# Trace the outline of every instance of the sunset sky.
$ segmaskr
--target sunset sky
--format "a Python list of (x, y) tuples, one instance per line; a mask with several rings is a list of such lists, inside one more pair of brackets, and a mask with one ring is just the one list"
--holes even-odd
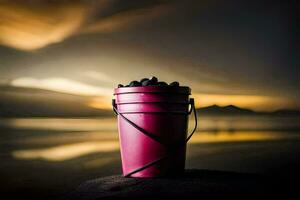
[[(300, 108), (299, 59), (299, 51), (296, 46), (296, 12), (291, 5), (277, 1), (255, 0), (250, 1), (222, 0), (177, 1), (159, 0), (81, 0), (32, 0), (28, 1), (16, 0), (0, 0), (0, 95), (8, 95), (13, 98), (21, 93), (19, 88), (35, 88), (81, 96), (86, 98), (86, 105), (93, 108), (109, 108), (113, 89), (119, 83), (125, 84), (132, 80), (136, 80), (153, 75), (167, 82), (178, 81), (183, 85), (190, 86), (199, 108), (214, 104), (223, 105), (231, 104), (256, 110), (274, 110), (282, 108)], [(5, 94), (1, 91), (1, 87), (7, 87)]]

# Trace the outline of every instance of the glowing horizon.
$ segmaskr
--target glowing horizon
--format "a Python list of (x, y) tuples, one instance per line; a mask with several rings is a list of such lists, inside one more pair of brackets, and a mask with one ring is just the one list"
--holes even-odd
[[(45, 79), (38, 79), (27, 77), (23, 77), (12, 80), (10, 84), (17, 87), (36, 88), (76, 95), (90, 97), (87, 103), (87, 106), (97, 109), (111, 109), (111, 101), (113, 90), (113, 88), (104, 87), (96, 86), (64, 78), (58, 77), (53, 77)], [(279, 97), (276, 98), (268, 96), (250, 95), (232, 95), (216, 94), (194, 93), (192, 91), (192, 97), (195, 98), (196, 106), (198, 108), (206, 107), (212, 105), (225, 106), (230, 105), (234, 105), (239, 107), (252, 109), (256, 111), (273, 111), (282, 108), (286, 108), (288, 107), (285, 103), (284, 99)], [(108, 80), (108, 77), (104, 77), (102, 74), (104, 80)]]

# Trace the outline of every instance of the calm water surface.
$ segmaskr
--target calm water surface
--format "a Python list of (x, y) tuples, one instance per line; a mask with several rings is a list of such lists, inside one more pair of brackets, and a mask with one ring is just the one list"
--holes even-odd
[[(118, 137), (115, 118), (79, 119), (27, 118), (25, 119), (0, 119), (0, 157), (1, 161), (0, 170), (1, 179), (0, 184), (2, 192), (23, 194), (35, 198), (45, 197), (50, 198), (55, 197), (75, 187), (83, 181), (97, 177), (121, 173)], [(200, 117), (198, 130), (189, 143), (188, 147), (186, 168), (195, 168), (236, 171), (243, 172), (254, 172), (270, 174), (275, 173), (288, 176), (293, 172), (298, 173), (300, 146), (300, 119), (296, 117), (258, 117), (254, 116), (248, 117), (242, 116), (230, 117)]]

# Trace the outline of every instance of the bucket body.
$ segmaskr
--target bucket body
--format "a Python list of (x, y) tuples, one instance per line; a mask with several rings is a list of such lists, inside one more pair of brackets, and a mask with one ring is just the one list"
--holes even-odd
[[(167, 176), (174, 176), (181, 175), (184, 171), (185, 164), (186, 146), (185, 141), (187, 136), (189, 104), (190, 87), (171, 87), (147, 86), (145, 87), (130, 87), (116, 88), (114, 93), (115, 97), (115, 107), (118, 113), (118, 125), (123, 176), (130, 174), (129, 177), (136, 177), (145, 178)], [(152, 162), (165, 156), (169, 155), (168, 157), (146, 168), (133, 173), (130, 173)], [(182, 144), (174, 153), (174, 148), (178, 143)]]

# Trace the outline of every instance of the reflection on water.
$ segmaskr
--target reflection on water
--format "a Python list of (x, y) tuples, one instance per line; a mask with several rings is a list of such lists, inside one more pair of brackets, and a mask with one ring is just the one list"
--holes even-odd
[(117, 128), (116, 123), (114, 118), (88, 119), (90, 118), (70, 118), (72, 119), (64, 118), (19, 118), (15, 119), (3, 119), (0, 121), (0, 125), (6, 125), (18, 129), (50, 130), (73, 131), (93, 131), (97, 130), (106, 131), (116, 130)]
[(267, 131), (242, 131), (232, 132), (224, 131), (220, 131), (216, 134), (212, 134), (211, 132), (201, 132), (193, 136), (190, 141), (191, 144), (204, 143), (208, 143), (229, 142), (239, 142), (254, 141), (252, 142), (258, 141), (262, 141), (281, 140), (292, 139), (297, 140), (295, 139), (300, 139), (300, 135), (291, 133), (287, 134), (281, 132)]
[(213, 131), (226, 130), (230, 131), (235, 130), (260, 130), (258, 131), (265, 130), (300, 130), (300, 116), (256, 116), (258, 115), (250, 116), (240, 116), (213, 116), (203, 117), (199, 116), (199, 130), (206, 131)]
[(12, 152), (12, 154), (15, 158), (20, 159), (40, 159), (48, 161), (62, 161), (67, 160), (94, 153), (98, 153), (109, 152), (113, 151), (118, 150), (119, 145), (117, 141), (100, 141), (98, 142), (88, 142), (72, 144), (63, 145), (40, 149), (18, 150)]
[[(114, 118), (96, 119), (67, 119), (28, 118), (24, 119), (16, 119), (2, 120), (0, 126), (5, 125), (13, 129), (30, 130), (34, 130), (38, 133), (26, 137), (22, 136), (20, 141), (16, 139), (19, 148), (11, 150), (11, 154), (15, 159), (32, 160), (39, 160), (55, 162), (59, 162), (73, 159), (89, 155), (89, 154), (111, 152), (119, 150), (119, 146), (116, 125), (116, 121)], [(289, 139), (298, 140), (300, 135), (297, 132), (287, 133), (283, 131), (267, 131), (251, 130), (256, 128), (261, 129), (269, 129), (284, 128), (289, 129), (298, 125), (299, 118), (293, 118), (289, 119), (285, 118), (251, 117), (239, 117), (234, 116), (230, 117), (214, 117), (200, 118), (200, 125), (199, 130), (192, 138), (190, 144), (208, 143), (237, 142), (283, 140)], [(42, 130), (53, 131), (59, 131), (59, 135), (55, 134), (38, 134)], [(31, 146), (34, 148), (22, 148), (22, 144)], [(43, 147), (39, 147), (42, 143)]]
[[(1, 189), (18, 192), (23, 191), (29, 191), (28, 188), (33, 191), (47, 189), (47, 195), (50, 190), (56, 193), (71, 189), (88, 179), (121, 173), (121, 168), (116, 118), (72, 119), (50, 119), (44, 118), (28, 119), (0, 119), (0, 156), (1, 162), (0, 169), (1, 181), (0, 179)], [(279, 172), (284, 171), (290, 171), (295, 168), (300, 152), (300, 119), (295, 117), (224, 117), (207, 117), (199, 116), (199, 128), (189, 143), (187, 150), (186, 168), (195, 168), (249, 172), (267, 172), (277, 167)]]
[[(226, 130), (230, 131), (235, 130), (280, 130), (295, 129), (300, 130), (300, 117), (298, 116), (228, 116), (211, 116), (207, 117), (199, 116), (199, 123), (198, 130), (203, 131), (213, 131)], [(42, 130), (49, 130), (72, 131), (117, 131), (116, 118), (70, 118), (72, 119), (64, 118), (19, 118), (17, 119), (0, 119), (0, 126), (7, 126), (15, 129)]]
[[(113, 140), (107, 141), (94, 141), (77, 143), (62, 145), (55, 146), (46, 148), (32, 149), (16, 150), (12, 152), (13, 157), (17, 159), (24, 159), (28, 160), (33, 159), (40, 159), (46, 161), (63, 161), (68, 160), (95, 153), (99, 153), (110, 152), (119, 150), (119, 144), (117, 139)], [(213, 134), (209, 132), (198, 132), (194, 134), (190, 141), (191, 144), (204, 143), (232, 142), (261, 141), (279, 140), (292, 139), (300, 139), (300, 135), (291, 133), (287, 134), (282, 133), (278, 132), (266, 131), (243, 131), (235, 132), (221, 131), (216, 134)], [(52, 139), (43, 138), (49, 141)], [(84, 138), (87, 140), (92, 138)], [(100, 135), (102, 133), (97, 133)]]

